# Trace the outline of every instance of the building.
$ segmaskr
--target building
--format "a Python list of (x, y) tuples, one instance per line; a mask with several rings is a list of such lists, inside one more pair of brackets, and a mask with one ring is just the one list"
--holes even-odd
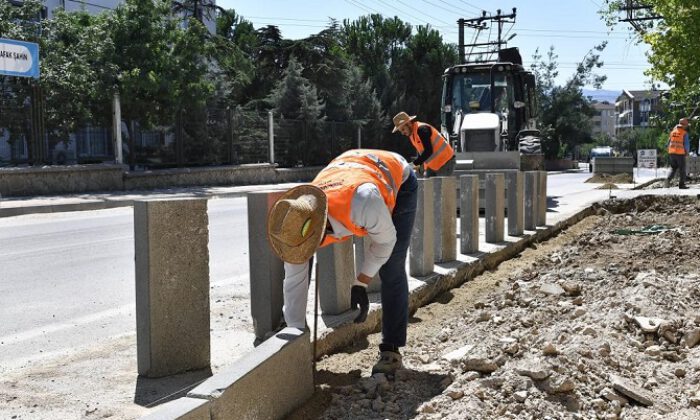
[[(43, 0), (45, 8), (44, 18), (52, 18), (56, 10), (62, 9), (68, 12), (72, 12), (85, 11), (92, 14), (96, 14), (114, 9), (125, 1), (123, 0)], [(210, 33), (215, 33), (216, 29), (216, 16), (205, 14), (203, 20)], [(206, 4), (216, 6), (216, 0), (201, 0), (201, 4)], [(9, 0), (15, 4), (21, 4), (23, 0)], [(191, 13), (182, 13), (187, 16), (191, 15)]]
[(47, 10), (47, 16), (50, 20), (53, 16), (54, 11), (58, 9), (63, 9), (68, 12), (85, 11), (92, 14), (96, 14), (116, 8), (124, 0), (43, 0)]
[(592, 135), (594, 138), (602, 135), (606, 135), (610, 137), (614, 137), (616, 132), (616, 128), (617, 114), (615, 109), (615, 105), (605, 101), (601, 102), (594, 102), (592, 105), (596, 112), (592, 119), (593, 123)]
[[(50, 141), (48, 146), (49, 154), (48, 159), (55, 163), (75, 162), (81, 159), (91, 161), (107, 160), (112, 157), (112, 127), (85, 127), (79, 129), (70, 136), (71, 141), (67, 144), (54, 144)], [(85, 11), (92, 14), (108, 12), (118, 7), (125, 0), (43, 0), (44, 8), (37, 20), (52, 19), (57, 10), (65, 10), (69, 12)], [(10, 131), (0, 127), (0, 167), (11, 161), (26, 161), (30, 158), (27, 140), (10, 143)], [(210, 33), (216, 33), (216, 15), (218, 11), (213, 8), (211, 13), (202, 13), (203, 20)], [(216, 6), (216, 0), (200, 0), (199, 5)], [(146, 144), (154, 136), (147, 133), (138, 138)], [(24, 0), (10, 0), (11, 4), (18, 6), (22, 4)], [(192, 11), (182, 11), (181, 15), (188, 17), (192, 15)], [(183, 19), (182, 25), (186, 25), (187, 21)], [(18, 112), (25, 112), (22, 110), (14, 110)]]
[(624, 90), (617, 99), (615, 105), (615, 109), (617, 116), (616, 133), (633, 128), (644, 128), (649, 126), (650, 119), (652, 116), (660, 113), (660, 99), (663, 91), (655, 90), (632, 91)]

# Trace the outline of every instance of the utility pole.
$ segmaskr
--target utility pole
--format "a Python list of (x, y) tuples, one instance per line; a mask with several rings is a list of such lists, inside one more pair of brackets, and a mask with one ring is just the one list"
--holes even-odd
[(654, 13), (652, 6), (643, 4), (638, 0), (625, 0), (625, 5), (618, 8), (622, 12), (626, 12), (626, 18), (618, 20), (621, 22), (627, 22), (641, 35), (645, 34), (646, 29), (641, 22), (658, 20), (664, 18), (660, 15)]
[[(481, 55), (498, 53), (503, 45), (507, 42), (503, 40), (503, 24), (508, 23), (514, 24), (518, 8), (512, 8), (512, 12), (508, 14), (502, 14), (501, 9), (497, 9), (496, 15), (488, 15), (486, 11), (482, 11), (482, 15), (476, 18), (465, 19), (461, 18), (457, 20), (459, 28), (458, 38), (460, 57), (460, 63), (463, 64), (469, 61), (467, 58), (473, 55)], [(489, 28), (486, 22), (495, 23), (497, 26), (497, 40), (478, 43), (465, 44), (464, 39), (464, 31), (467, 27), (478, 31), (479, 32)], [(476, 47), (493, 47), (487, 51), (474, 53), (473, 50)], [(468, 54), (466, 51), (466, 47), (472, 47)]]

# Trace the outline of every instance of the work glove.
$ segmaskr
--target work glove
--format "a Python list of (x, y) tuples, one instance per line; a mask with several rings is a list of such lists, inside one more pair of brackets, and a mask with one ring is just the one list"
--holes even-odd
[(358, 315), (354, 320), (355, 323), (361, 323), (366, 320), (369, 308), (369, 302), (367, 292), (367, 285), (357, 280), (355, 280), (354, 284), (351, 289), (351, 309), (360, 309), (360, 313)]

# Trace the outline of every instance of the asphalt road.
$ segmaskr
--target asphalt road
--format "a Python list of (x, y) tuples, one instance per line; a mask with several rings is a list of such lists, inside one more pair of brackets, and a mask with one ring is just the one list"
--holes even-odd
[[(133, 211), (131, 207), (109, 210), (29, 215), (0, 219), (0, 371), (20, 366), (38, 358), (46, 357), (102, 339), (135, 332)], [(228, 293), (249, 296), (248, 276), (248, 237), (245, 198), (209, 200), (210, 247), (210, 270), (212, 286), (225, 286)]]

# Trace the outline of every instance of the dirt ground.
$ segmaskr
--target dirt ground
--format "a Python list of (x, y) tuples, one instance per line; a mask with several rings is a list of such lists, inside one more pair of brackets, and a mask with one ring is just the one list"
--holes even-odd
[[(345, 352), (325, 357), (318, 362), (317, 391), (308, 404), (289, 416), (293, 419), (614, 419), (700, 419), (700, 262), (700, 203), (694, 198), (642, 198), (622, 206), (613, 213), (603, 209), (558, 236), (441, 296), (437, 301), (418, 310), (410, 320), (408, 345), (402, 350), (405, 368), (391, 381), (381, 375), (369, 377), (381, 335), (375, 333)], [(645, 232), (641, 230), (651, 225), (662, 225)]]

